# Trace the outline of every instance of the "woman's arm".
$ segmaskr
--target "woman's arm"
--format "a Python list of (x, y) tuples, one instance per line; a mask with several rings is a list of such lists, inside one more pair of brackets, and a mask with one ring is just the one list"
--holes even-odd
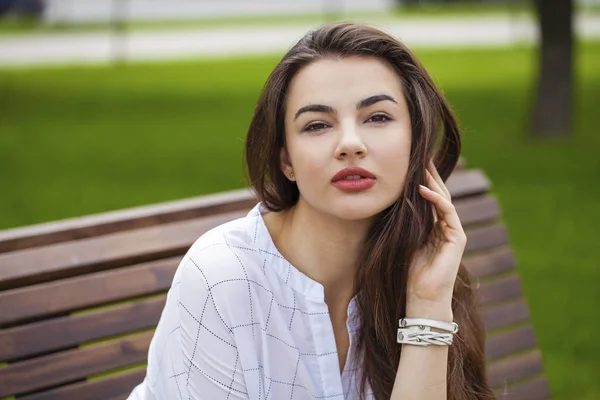
[[(177, 270), (149, 350), (148, 365), (145, 381), (135, 390), (130, 399), (141, 400), (215, 400), (223, 399), (240, 400), (248, 398), (244, 377), (237, 346), (230, 328), (232, 323), (229, 319), (228, 302), (223, 297), (223, 291), (215, 291), (215, 281), (228, 278), (219, 276), (227, 273), (227, 268), (215, 264), (219, 261), (199, 251), (190, 250), (182, 260)], [(219, 268), (220, 272), (215, 274), (215, 268)]]
[(179, 353), (183, 362), (183, 370), (172, 372), (183, 374), (180, 383), (181, 394), (185, 391), (189, 394), (184, 399), (198, 400), (211, 399), (248, 399), (242, 367), (235, 339), (230, 327), (232, 323), (227, 316), (226, 303), (222, 297), (223, 291), (214, 292), (215, 282), (212, 287), (207, 280), (205, 268), (215, 268), (215, 265), (209, 265), (215, 260), (207, 259), (190, 259), (183, 265), (179, 287), (178, 309), (181, 326)]
[[(418, 250), (408, 273), (406, 308), (406, 318), (424, 318), (448, 322), (453, 322), (452, 304), (453, 290), (467, 239), (448, 190), (431, 161), (427, 167), (425, 177), (427, 186), (421, 186), (420, 193), (433, 207), (434, 215), (434, 227), (425, 246)], [(419, 346), (408, 344), (403, 344), (397, 373), (392, 393), (391, 400), (447, 400), (448, 345), (439, 345)]]

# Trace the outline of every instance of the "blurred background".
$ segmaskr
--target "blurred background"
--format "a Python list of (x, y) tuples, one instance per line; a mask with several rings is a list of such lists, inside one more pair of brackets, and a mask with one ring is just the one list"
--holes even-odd
[(15, 227), (243, 187), (242, 143), (262, 84), (283, 53), (306, 31), (325, 22), (344, 20), (366, 22), (397, 35), (415, 52), (452, 104), (464, 130), (464, 157), (469, 167), (481, 168), (491, 179), (494, 194), (499, 198), (532, 315), (532, 319), (553, 396), (562, 399), (600, 399), (600, 343), (596, 338), (600, 326), (595, 309), (600, 303), (600, 155), (600, 0), (481, 1), (426, 0), (167, 0), (0, 0), (0, 229)]

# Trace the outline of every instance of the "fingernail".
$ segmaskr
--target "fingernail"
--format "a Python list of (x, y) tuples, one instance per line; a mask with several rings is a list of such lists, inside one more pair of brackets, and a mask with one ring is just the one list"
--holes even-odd
[(430, 192), (430, 189), (423, 185), (419, 185), (419, 187), (423, 189), (425, 191)]

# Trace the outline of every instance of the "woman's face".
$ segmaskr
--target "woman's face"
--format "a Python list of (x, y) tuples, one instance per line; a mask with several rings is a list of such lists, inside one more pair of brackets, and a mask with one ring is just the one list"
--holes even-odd
[[(344, 219), (356, 220), (369, 218), (393, 204), (401, 195), (407, 171), (411, 146), (411, 124), (400, 78), (392, 67), (377, 58), (355, 56), (342, 59), (325, 59), (314, 62), (301, 69), (291, 81), (286, 101), (285, 124), (286, 146), (281, 152), (281, 163), (283, 172), (297, 182), (300, 194), (300, 199), (318, 211)], [(348, 167), (358, 167), (370, 172), (349, 172), (353, 175), (343, 180), (334, 180), (335, 174)]]

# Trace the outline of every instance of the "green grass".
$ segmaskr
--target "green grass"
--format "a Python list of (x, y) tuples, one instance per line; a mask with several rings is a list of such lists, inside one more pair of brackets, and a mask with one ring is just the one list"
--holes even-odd
[[(428, 62), (438, 75), (465, 128), (465, 142), (464, 155), (471, 166), (480, 167), (490, 176), (494, 191), (499, 198), (529, 305), (538, 342), (543, 351), (544, 363), (556, 399), (600, 399), (600, 385), (595, 377), (600, 376), (600, 345), (594, 342), (593, 334), (600, 324), (589, 319), (600, 302), (600, 292), (596, 289), (600, 279), (600, 250), (597, 244), (600, 221), (600, 186), (600, 163), (597, 151), (600, 146), (597, 107), (600, 101), (600, 45), (581, 47), (576, 98), (575, 133), (569, 140), (535, 140), (528, 135), (528, 118), (533, 88), (531, 78), (534, 72), (532, 55), (526, 51), (486, 53), (454, 53), (447, 56), (443, 64), (432, 60)], [(458, 70), (461, 58), (466, 70)]]
[[(0, 228), (10, 227), (237, 188), (243, 186), (241, 157), (244, 136), (259, 90), (278, 57), (172, 63), (0, 71)], [(492, 181), (494, 192), (499, 198), (532, 314), (533, 323), (555, 399), (600, 399), (600, 344), (595, 338), (600, 328), (595, 307), (599, 304), (600, 248), (597, 243), (600, 221), (600, 168), (597, 106), (600, 100), (600, 42), (579, 45), (578, 74), (574, 135), (564, 140), (540, 140), (529, 137), (528, 124), (536, 58), (532, 48), (481, 50), (417, 50), (418, 55), (443, 88), (464, 127), (464, 155), (470, 167), (482, 168)]]

